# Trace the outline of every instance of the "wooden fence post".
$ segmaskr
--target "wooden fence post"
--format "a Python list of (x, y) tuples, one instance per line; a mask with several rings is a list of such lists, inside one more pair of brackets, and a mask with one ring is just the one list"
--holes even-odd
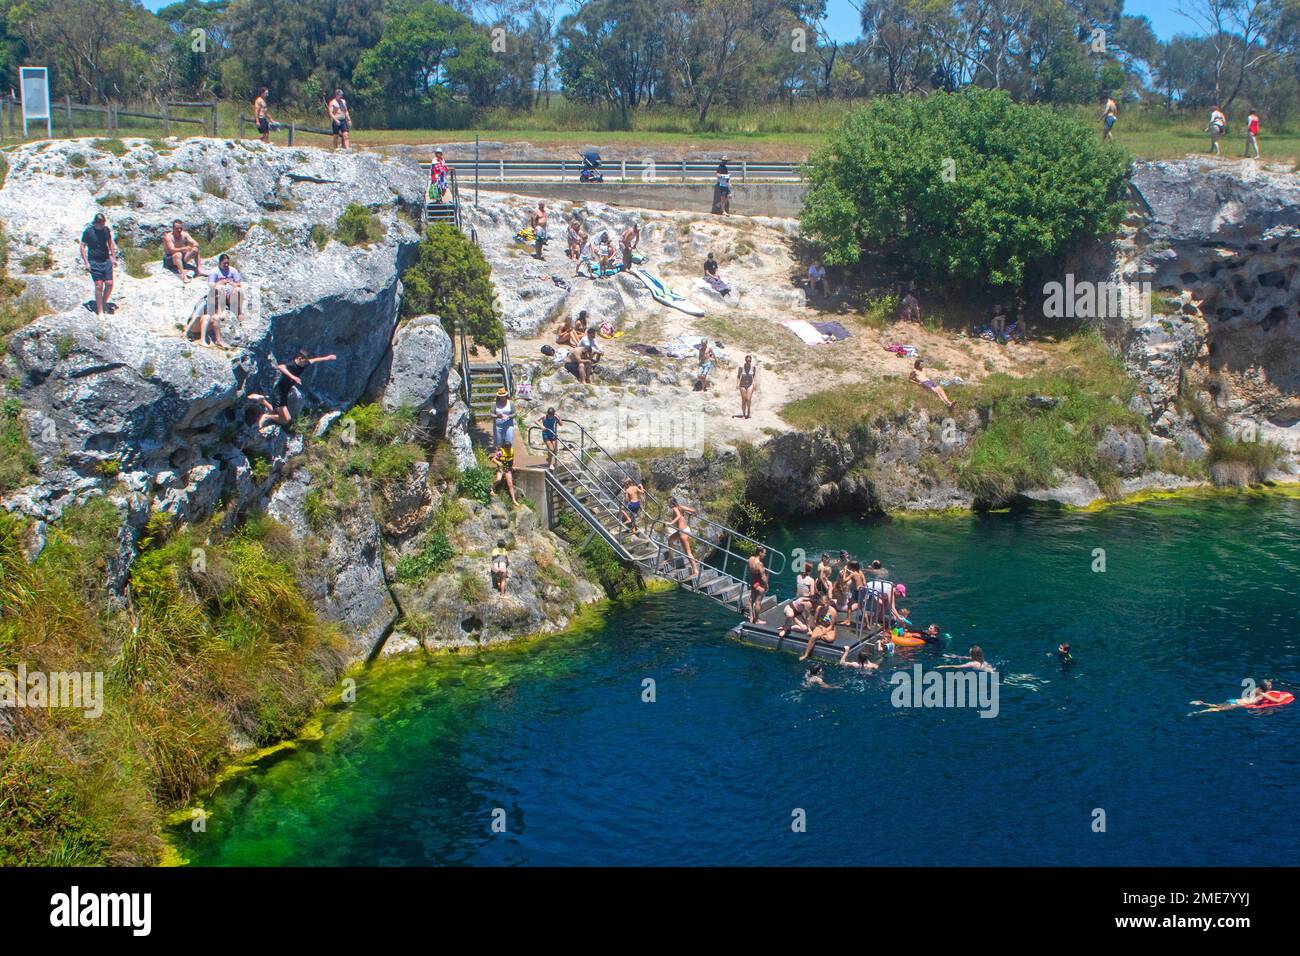
[(241, 111), (237, 118), (237, 138), (240, 140), (244, 139), (245, 135), (245, 118)]
[(66, 130), (68, 138), (73, 138), (73, 125), (71, 100), (70, 96), (65, 96), (66, 122)]
[(218, 115), (216, 102), (214, 101), (211, 107), (211, 123), (212, 137), (215, 138), (218, 136)]
[(163, 115), (164, 137), (170, 137), (170, 117), (169, 100), (165, 99), (163, 101)]
[(295, 126), (296, 124), (290, 122), (288, 130), (288, 146), (294, 146)]

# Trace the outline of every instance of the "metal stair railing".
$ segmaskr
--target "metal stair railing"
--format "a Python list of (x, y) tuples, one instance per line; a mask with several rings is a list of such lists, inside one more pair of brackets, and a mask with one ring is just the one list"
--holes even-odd
[[(621, 541), (624, 481), (639, 479), (576, 423), (568, 422), (564, 425), (578, 429), (577, 442), (557, 434), (556, 471), (547, 471), (548, 484), (613, 547), (620, 557), (640, 566), (649, 573), (673, 579), (721, 604), (741, 610), (748, 587), (745, 576), (748, 556), (764, 543), (701, 515), (695, 516), (696, 523), (715, 532), (716, 541), (689, 531), (686, 536), (700, 541), (700, 554), (695, 556), (701, 572), (684, 580), (662, 570), (666, 559), (684, 558), (684, 552), (670, 539), (677, 531), (669, 526), (663, 503), (648, 493), (642, 497), (642, 512), (637, 531), (653, 549), (652, 554), (633, 555)], [(768, 547), (768, 574), (781, 574), (787, 562), (784, 553)], [(525, 434), (528, 447), (541, 455), (547, 451), (537, 437), (541, 429), (533, 424)], [(774, 593), (764, 598), (764, 608), (779, 602)], [(745, 547), (749, 554), (739, 554), (736, 547)], [(584, 491), (592, 506), (581, 500)]]

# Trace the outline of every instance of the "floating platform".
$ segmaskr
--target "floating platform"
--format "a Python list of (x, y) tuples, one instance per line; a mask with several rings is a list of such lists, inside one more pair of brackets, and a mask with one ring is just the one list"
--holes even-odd
[[(778, 632), (785, 620), (785, 608), (790, 601), (784, 601), (765, 610), (756, 624), (744, 619), (729, 631), (729, 636), (748, 644), (801, 655), (807, 646), (808, 634), (794, 631), (783, 637)], [(851, 659), (861, 644), (875, 641), (882, 629), (877, 624), (865, 629), (859, 635), (855, 626), (837, 625), (835, 642), (818, 641), (815, 645), (811, 657), (820, 661), (838, 662), (847, 646)]]

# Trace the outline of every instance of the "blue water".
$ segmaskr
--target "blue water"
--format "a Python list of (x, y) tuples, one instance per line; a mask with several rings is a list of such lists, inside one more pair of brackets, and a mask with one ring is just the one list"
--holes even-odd
[[(899, 709), (890, 704), (889, 668), (865, 677), (827, 667), (833, 691), (803, 687), (796, 658), (728, 640), (734, 616), (701, 598), (678, 591), (652, 594), (612, 609), (597, 624), (502, 651), (380, 664), (360, 679), (356, 702), (329, 711), (324, 736), (230, 781), (208, 800), (207, 832), (176, 831), (178, 849), (197, 864), (1195, 864), (1287, 863), (1300, 838), (1296, 783), (1300, 707), (1189, 716), (1191, 698), (1219, 701), (1240, 694), (1242, 678), (1274, 677), (1289, 690), (1300, 684), (1300, 502), (1277, 496), (1158, 501), (1091, 514), (1019, 513), (960, 519), (810, 522), (773, 537), (782, 549), (846, 548), (864, 557), (880, 556), (909, 590), (913, 621), (940, 623), (955, 654), (978, 642), (1000, 669), (999, 715), (989, 720), (969, 709)], [(896, 653), (895, 665), (940, 664), (943, 652), (926, 649)], [(1071, 642), (1077, 662), (1064, 672), (1053, 654), (1058, 641)], [(655, 681), (655, 702), (642, 702), (644, 680)], [(1094, 810), (1104, 810), (1106, 832), (1093, 832)], [(797, 809), (806, 815), (806, 832), (791, 829)], [(1105, 549), (1105, 572), (1093, 571), (1097, 548)], [(499, 807), (507, 832), (491, 831)]]

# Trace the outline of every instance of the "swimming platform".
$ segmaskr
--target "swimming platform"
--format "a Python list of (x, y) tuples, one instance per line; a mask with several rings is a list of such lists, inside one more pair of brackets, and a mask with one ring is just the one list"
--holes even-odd
[[(791, 632), (782, 637), (778, 632), (785, 620), (784, 610), (790, 601), (784, 600), (768, 608), (760, 615), (757, 623), (752, 623), (745, 619), (729, 630), (728, 636), (750, 645), (776, 650), (802, 654), (807, 645), (809, 634), (802, 632)], [(834, 642), (817, 641), (810, 658), (834, 662), (838, 662), (847, 646), (851, 659), (862, 644), (875, 643), (883, 629), (879, 624), (872, 624), (860, 629), (855, 624), (837, 624)]]

